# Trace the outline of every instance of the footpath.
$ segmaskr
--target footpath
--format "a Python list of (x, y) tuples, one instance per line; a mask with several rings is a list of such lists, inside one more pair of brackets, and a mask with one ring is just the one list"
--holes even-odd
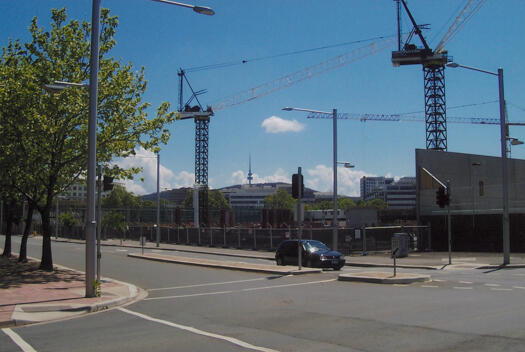
[(107, 278), (102, 278), (99, 297), (85, 298), (85, 277), (84, 273), (60, 266), (54, 264), (55, 270), (51, 272), (40, 270), (38, 261), (31, 259), (26, 263), (18, 263), (16, 255), (10, 258), (0, 257), (0, 328), (55, 320), (59, 320), (120, 306), (136, 300), (143, 294), (140, 289), (130, 284)]
[[(38, 269), (39, 262), (31, 260), (27, 263), (16, 263), (16, 257), (8, 258), (0, 257), (0, 328), (67, 318), (120, 306), (145, 297), (145, 293), (134, 285), (106, 278), (102, 280), (100, 297), (85, 298), (85, 278), (84, 273), (59, 266), (52, 272), (46, 272)], [(396, 260), (396, 268), (425, 270), (429, 275), (417, 273), (399, 272), (396, 277), (392, 277), (393, 260), (389, 253), (364, 253), (358, 252), (346, 257), (346, 265), (351, 267), (390, 268), (383, 271), (343, 272), (339, 274), (339, 281), (356, 281), (386, 284), (405, 284), (420, 281), (429, 281), (431, 272), (437, 270), (466, 269), (480, 269), (495, 270), (525, 268), (525, 253), (511, 255), (511, 265), (501, 266), (503, 258), (502, 253), (452, 253), (452, 264), (449, 266), (448, 252), (416, 252)], [(321, 269), (305, 268), (299, 269), (295, 266), (276, 266), (274, 259), (274, 252), (161, 243), (158, 248), (155, 243), (147, 243), (143, 246), (137, 241), (123, 241), (110, 239), (102, 241), (102, 245), (135, 249), (128, 257), (188, 265), (196, 265), (233, 270), (241, 270), (284, 275), (312, 274), (321, 273)], [(221, 256), (221, 259), (191, 258), (184, 253), (200, 253)], [(53, 239), (57, 242), (84, 243), (84, 241), (65, 239)], [(145, 253), (136, 250), (141, 248), (148, 249)]]

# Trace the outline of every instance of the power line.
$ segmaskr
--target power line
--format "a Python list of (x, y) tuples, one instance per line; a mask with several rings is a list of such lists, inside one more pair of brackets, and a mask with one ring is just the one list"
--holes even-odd
[(259, 57), (248, 59), (244, 59), (213, 64), (193, 67), (187, 68), (183, 70), (186, 72), (195, 72), (229, 67), (233, 66), (242, 65), (248, 63), (273, 59), (288, 56), (295, 55), (329, 49), (339, 47), (362, 43), (384, 39), (394, 37), (394, 35), (390, 35), (386, 36), (379, 36), (371, 38), (347, 42), (335, 44), (327, 45), (319, 47), (307, 49), (298, 50), (277, 54)]
[[(493, 100), (495, 101), (489, 101), (485, 102), (475, 103), (461, 105), (449, 107), (447, 107), (447, 110), (458, 109), (468, 107), (479, 106), (489, 104), (497, 103), (500, 101), (496, 100)], [(412, 111), (414, 112), (409, 112), (399, 113), (396, 115), (408, 115), (424, 113), (426, 111)]]

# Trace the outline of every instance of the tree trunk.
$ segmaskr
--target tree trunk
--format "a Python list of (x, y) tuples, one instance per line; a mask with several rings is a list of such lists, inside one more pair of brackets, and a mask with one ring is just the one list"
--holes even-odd
[(53, 266), (51, 246), (51, 237), (50, 214), (50, 204), (48, 207), (46, 204), (46, 207), (40, 211), (42, 216), (42, 232), (43, 230), (42, 254), (40, 266), (40, 269), (48, 271), (53, 271)]
[(13, 203), (15, 202), (9, 202), (5, 205), (4, 210), (4, 212), (6, 220), (6, 228), (4, 250), (2, 256), (5, 257), (11, 257), (11, 238), (13, 223), (13, 214), (12, 214), (14, 210)]
[(31, 228), (32, 220), (34, 209), (34, 205), (30, 202), (28, 202), (28, 207), (27, 218), (26, 218), (24, 231), (21, 242), (20, 248), (20, 252), (18, 262), (27, 262), (27, 242), (29, 234)]

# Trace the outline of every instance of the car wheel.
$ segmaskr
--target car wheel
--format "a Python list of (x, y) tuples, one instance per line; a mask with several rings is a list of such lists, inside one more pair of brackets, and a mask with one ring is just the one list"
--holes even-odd
[(341, 266), (336, 266), (338, 267), (333, 267), (334, 270), (338, 271), (343, 267)]
[(282, 266), (284, 265), (284, 261), (282, 256), (280, 256), (276, 258), (276, 264)]

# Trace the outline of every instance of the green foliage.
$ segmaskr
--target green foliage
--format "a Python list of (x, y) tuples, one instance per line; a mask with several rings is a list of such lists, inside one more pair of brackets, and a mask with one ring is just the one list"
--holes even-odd
[(279, 209), (286, 209), (293, 210), (296, 200), (287, 191), (283, 189), (279, 189), (278, 191), (271, 195), (265, 197), (264, 202), (266, 208)]
[[(47, 30), (38, 26), (37, 17), (33, 18), (29, 27), (30, 39), (25, 45), (16, 40), (10, 40), (2, 50), (0, 61), (0, 136), (2, 143), (0, 154), (0, 191), (21, 193), (34, 205), (42, 215), (44, 241), (50, 241), (51, 231), (49, 223), (49, 215), (54, 197), (87, 173), (88, 143), (89, 90), (81, 87), (68, 88), (59, 93), (48, 94), (41, 87), (54, 81), (85, 82), (89, 79), (90, 45), (90, 23), (73, 20), (67, 22), (66, 9), (52, 9), (51, 14), (51, 28)], [(109, 10), (102, 9), (100, 19), (100, 56), (98, 86), (97, 129), (97, 161), (105, 166), (106, 172), (119, 178), (129, 178), (141, 170), (136, 168), (122, 169), (116, 166), (108, 167), (109, 163), (115, 158), (133, 155), (138, 147), (155, 151), (159, 149), (159, 145), (168, 141), (170, 135), (166, 125), (174, 120), (174, 113), (169, 111), (170, 103), (162, 103), (157, 109), (155, 118), (148, 117), (146, 111), (150, 104), (142, 101), (146, 86), (143, 68), (137, 70), (129, 63), (124, 63), (108, 55), (116, 43), (114, 38), (118, 23), (117, 17), (110, 15)], [(48, 251), (43, 253), (42, 266), (52, 270), (50, 244)]]
[(117, 211), (111, 211), (103, 216), (102, 221), (102, 226), (106, 229), (114, 234), (120, 235), (124, 233), (125, 227), (125, 216), (121, 213)]
[[(366, 201), (360, 199), (356, 202), (349, 198), (338, 198), (338, 209), (346, 209), (355, 207), (366, 208), (376, 208), (380, 210), (387, 208), (387, 203), (380, 199), (377, 199)], [(306, 210), (324, 210), (333, 209), (333, 201), (322, 201), (315, 203), (311, 204), (306, 207)]]
[[(208, 202), (210, 209), (227, 209), (232, 210), (230, 205), (222, 193), (218, 190), (212, 190), (208, 189)], [(186, 195), (186, 197), (183, 203), (183, 208), (193, 208), (193, 190), (189, 190)]]
[(388, 206), (386, 202), (380, 199), (377, 198), (366, 202), (366, 207), (378, 208), (376, 209), (381, 210), (382, 210), (387, 208)]
[(120, 208), (133, 209), (141, 207), (142, 201), (140, 197), (136, 196), (132, 193), (127, 191), (122, 185), (115, 184), (113, 189), (102, 201), (102, 206), (106, 208)]
[(78, 224), (78, 220), (70, 213), (63, 213), (59, 215), (59, 219), (62, 224), (67, 228), (70, 229), (74, 227), (74, 226)]

